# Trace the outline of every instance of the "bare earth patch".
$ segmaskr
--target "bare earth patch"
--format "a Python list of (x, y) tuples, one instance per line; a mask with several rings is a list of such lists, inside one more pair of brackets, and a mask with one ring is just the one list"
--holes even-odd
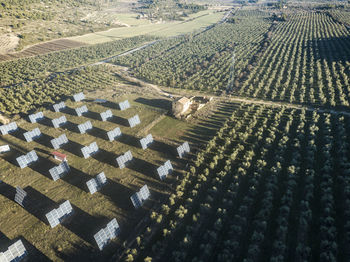
[(6, 53), (14, 51), (17, 46), (19, 42), (19, 39), (15, 34), (10, 33), (6, 34), (0, 35), (0, 54), (6, 54)]

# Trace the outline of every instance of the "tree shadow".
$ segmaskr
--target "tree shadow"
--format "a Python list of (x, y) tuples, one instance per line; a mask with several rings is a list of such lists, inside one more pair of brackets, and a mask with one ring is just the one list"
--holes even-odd
[(101, 121), (101, 117), (99, 113), (92, 111), (89, 110), (88, 112), (84, 113), (84, 117), (85, 117), (95, 120)]
[(132, 170), (140, 173), (146, 176), (148, 176), (157, 177), (156, 173), (156, 169), (159, 167), (155, 165), (142, 159), (134, 157), (130, 163), (128, 163), (128, 168)]
[(100, 138), (104, 140), (108, 140), (109, 142), (109, 139), (108, 139), (106, 131), (100, 128), (96, 127), (93, 126), (93, 128), (89, 130), (87, 130), (87, 133), (97, 138)]
[(81, 148), (84, 147), (80, 144), (74, 141), (70, 140), (69, 141), (69, 142), (63, 145), (62, 146), (61, 148), (79, 157), (83, 157), (82, 156)]
[[(97, 232), (101, 227), (109, 222), (107, 218), (103, 217), (92, 216), (75, 205), (71, 203), (73, 210), (73, 214), (65, 219), (62, 223), (63, 226), (85, 241), (95, 246), (95, 241), (93, 236), (95, 231)], [(96, 225), (100, 225), (100, 227), (96, 227)], [(96, 228), (96, 230), (92, 229)]]
[(167, 111), (171, 110), (172, 106), (172, 101), (165, 99), (148, 99), (141, 97), (139, 97), (134, 101), (148, 106), (159, 108)]
[(56, 202), (46, 196), (32, 187), (28, 186), (24, 188), (24, 190), (28, 195), (27, 194), (28, 199), (27, 204), (24, 209), (47, 225), (49, 225), (48, 221), (45, 215), (53, 209), (58, 207), (57, 206)]
[(140, 148), (141, 148), (140, 140), (134, 136), (133, 136), (125, 133), (121, 133), (123, 134), (119, 137), (118, 141), (126, 145), (135, 147)]
[(328, 63), (337, 62), (347, 63), (350, 59), (350, 53), (346, 51), (343, 47), (350, 45), (350, 36), (341, 36), (343, 37), (320, 38), (315, 39), (308, 41), (307, 45), (312, 49), (315, 56), (315, 60), (326, 60)]
[(101, 148), (99, 148), (99, 150), (95, 155), (94, 153), (91, 157), (97, 160), (97, 161), (105, 163), (110, 165), (114, 167), (117, 167), (117, 163), (116, 161), (117, 155), (111, 152), (105, 150)]
[(121, 125), (127, 127), (129, 127), (129, 124), (128, 119), (123, 118), (115, 115), (113, 115), (113, 117), (108, 119), (107, 121), (111, 123), (118, 124), (116, 125)]

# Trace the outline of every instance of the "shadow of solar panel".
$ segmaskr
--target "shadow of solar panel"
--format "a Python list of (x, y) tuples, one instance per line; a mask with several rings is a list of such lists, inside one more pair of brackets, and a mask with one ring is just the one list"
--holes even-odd
[(113, 220), (109, 222), (105, 228), (103, 228), (94, 235), (94, 238), (100, 250), (104, 250), (103, 249), (110, 241), (118, 236), (120, 232), (120, 228), (118, 223), (116, 219), (114, 218)]
[(15, 200), (19, 205), (24, 206), (25, 202), (25, 197), (26, 199), (27, 194), (23, 189), (17, 186), (16, 188), (16, 192), (14, 200)]
[(57, 209), (54, 209), (46, 214), (46, 217), (52, 229), (58, 225), (67, 217), (71, 214), (73, 210), (69, 200), (66, 200), (65, 202), (60, 205)]
[(55, 112), (60, 112), (60, 110), (65, 108), (66, 106), (64, 102), (63, 101), (61, 102), (53, 105), (53, 107)]
[(2, 253), (0, 251), (0, 261), (3, 262), (16, 262), (22, 260), (26, 255), (27, 257), (27, 252), (21, 240), (19, 240), (12, 245), (7, 248), (9, 249)]
[(116, 128), (108, 132), (107, 131), (107, 135), (109, 139), (109, 141), (113, 141), (114, 140), (122, 135), (121, 131), (119, 127)]
[(81, 101), (85, 99), (85, 94), (84, 96), (83, 92), (79, 92), (81, 93), (78, 93), (74, 95), (73, 96), (74, 101), (77, 102)]
[(0, 126), (0, 132), (3, 134), (1, 135), (5, 135), (14, 131), (17, 130), (18, 126), (17, 126), (16, 122), (11, 122), (11, 123), (4, 125)]

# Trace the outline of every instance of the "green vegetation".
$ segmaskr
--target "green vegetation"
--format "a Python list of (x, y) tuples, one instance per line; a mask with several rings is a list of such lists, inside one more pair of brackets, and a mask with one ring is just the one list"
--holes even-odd
[(223, 103), (219, 109), (225, 112), (233, 111), (217, 134), (195, 158), (193, 164), (169, 199), (158, 213), (152, 213), (153, 225), (159, 230), (150, 237), (147, 232), (141, 235), (141, 247), (129, 251), (126, 258), (134, 253), (140, 254), (135, 261), (142, 261), (146, 257), (150, 257), (154, 261), (308, 261), (349, 261), (349, 253), (341, 252), (349, 242), (350, 224), (349, 194), (350, 186), (350, 164), (349, 153), (350, 133), (349, 128), (350, 118), (337, 114), (320, 113), (276, 107)]
[(137, 36), (137, 37), (122, 39), (122, 40), (89, 46), (85, 46), (77, 48), (55, 52), (43, 55), (10, 61), (0, 63), (0, 80), (1, 86), (6, 86), (11, 85), (25, 81), (34, 79), (45, 76), (48, 73), (62, 71), (67, 69), (94, 62), (110, 56), (116, 55), (122, 52), (137, 46), (145, 42), (150, 41), (155, 39), (155, 37), (147, 36)]

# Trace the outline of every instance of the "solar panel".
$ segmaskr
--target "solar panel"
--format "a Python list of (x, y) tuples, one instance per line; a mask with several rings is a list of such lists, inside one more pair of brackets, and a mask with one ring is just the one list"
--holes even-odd
[(104, 173), (105, 172), (102, 172), (95, 177), (97, 178), (93, 178), (86, 183), (91, 194), (93, 194), (98, 191), (107, 183), (107, 179)]
[(188, 144), (188, 142), (184, 142), (183, 144), (178, 147), (177, 146), (177, 151), (180, 158), (182, 158), (185, 154), (190, 152), (189, 142)]
[(66, 106), (64, 102), (63, 101), (61, 102), (53, 105), (53, 107), (55, 112), (60, 112), (60, 110), (65, 108)]
[(87, 131), (93, 128), (92, 125), (91, 121), (88, 121), (84, 123), (78, 125), (78, 128), (81, 134), (85, 134), (86, 132)]
[(27, 257), (27, 252), (21, 240), (19, 240), (13, 244), (7, 248), (9, 249), (4, 252), (0, 252), (0, 261), (3, 262), (16, 262), (22, 260), (26, 255)]
[(58, 138), (56, 138), (51, 140), (51, 143), (54, 149), (58, 149), (64, 144), (68, 143), (68, 140), (65, 134), (60, 135)]
[(70, 171), (70, 168), (67, 161), (62, 161), (59, 165), (54, 167), (49, 170), (49, 172), (53, 180), (56, 181), (63, 177), (66, 174)]
[(109, 139), (109, 141), (113, 141), (114, 140), (118, 137), (122, 135), (121, 131), (119, 127), (116, 128), (108, 132), (107, 131), (107, 135)]
[(113, 117), (112, 111), (111, 110), (107, 110), (104, 112), (100, 113), (100, 114), (102, 121), (107, 121), (108, 119)]
[(44, 118), (44, 116), (43, 112), (37, 112), (39, 113), (29, 115), (29, 119), (31, 123), (35, 123), (39, 120)]
[(2, 145), (4, 146), (0, 146), (0, 153), (3, 153), (11, 151), (10, 150), (10, 149), (9, 145)]
[(119, 103), (119, 107), (121, 111), (125, 110), (131, 107), (130, 106), (130, 105), (128, 100), (126, 100), (124, 101)]
[(147, 135), (144, 139), (143, 137), (140, 141), (141, 146), (143, 150), (147, 149), (152, 142), (153, 142), (153, 138), (151, 134)]
[(18, 126), (17, 126), (16, 122), (11, 122), (11, 123), (4, 125), (0, 126), (0, 132), (3, 134), (1, 135), (5, 135), (16, 130), (17, 130)]
[(78, 93), (74, 95), (73, 96), (74, 101), (77, 102), (81, 101), (85, 99), (85, 94), (84, 96), (83, 92), (79, 92), (81, 93)]
[(61, 116), (61, 117), (54, 119), (52, 119), (52, 123), (54, 127), (55, 128), (59, 128), (59, 127), (67, 122), (67, 120), (65, 116)]
[(147, 185), (144, 185), (141, 189), (130, 197), (131, 200), (135, 208), (138, 208), (142, 206), (143, 202), (149, 198), (150, 196), (150, 192)]
[(128, 119), (129, 124), (131, 128), (132, 128), (141, 123), (138, 115), (137, 115), (133, 116), (134, 117)]
[(121, 169), (125, 168), (126, 163), (132, 160), (133, 158), (131, 151), (130, 150), (128, 151), (122, 155), (116, 158), (119, 168)]
[(86, 105), (83, 105), (83, 106), (76, 108), (75, 111), (77, 115), (78, 117), (79, 115), (79, 117), (83, 115), (83, 114), (88, 112), (88, 109)]
[(57, 209), (54, 209), (45, 215), (51, 227), (52, 228), (53, 228), (60, 224), (63, 220), (65, 218), (71, 214), (73, 210), (73, 209), (68, 199), (65, 202), (60, 205)]
[(16, 192), (14, 200), (19, 204), (19, 205), (24, 206), (24, 201), (27, 195), (27, 193), (21, 188), (17, 186), (16, 188)]
[(161, 180), (165, 179), (167, 176), (168, 175), (170, 174), (173, 169), (172, 165), (170, 161), (171, 160), (168, 160), (164, 163), (165, 164), (157, 168), (157, 172)]
[(94, 238), (100, 250), (104, 250), (103, 249), (110, 241), (118, 236), (120, 232), (120, 228), (118, 223), (116, 219), (114, 218), (113, 220), (109, 222), (105, 228), (103, 228), (94, 235)]
[(92, 154), (96, 153), (99, 149), (96, 142), (91, 143), (89, 146), (87, 146), (83, 147), (81, 150), (83, 155), (85, 159), (89, 158)]
[(24, 136), (27, 142), (31, 142), (35, 139), (39, 137), (40, 137), (41, 133), (39, 128), (36, 128), (31, 131), (26, 132), (25, 131)]
[(38, 157), (35, 151), (34, 150), (29, 152), (25, 155), (23, 155), (21, 156), (16, 158), (17, 161), (20, 167), (20, 168), (24, 168), (28, 166), (30, 164), (37, 161), (38, 159)]

